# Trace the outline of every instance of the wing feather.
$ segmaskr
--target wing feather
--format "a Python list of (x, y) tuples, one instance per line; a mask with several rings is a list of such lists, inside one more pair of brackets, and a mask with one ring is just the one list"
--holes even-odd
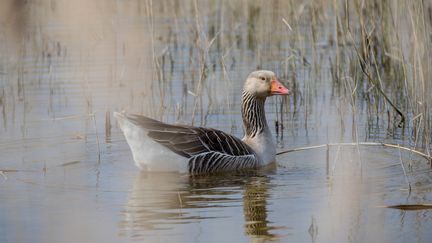
[(211, 152), (217, 152), (233, 156), (254, 155), (254, 150), (238, 138), (219, 130), (207, 128), (178, 125), (170, 125), (144, 116), (136, 115), (125, 115), (129, 121), (136, 125), (141, 127), (148, 131), (147, 135), (155, 141), (170, 149), (171, 151), (188, 158), (202, 153)]
[(250, 155), (234, 156), (217, 152), (207, 152), (209, 153), (204, 153), (194, 156), (189, 159), (188, 170), (191, 175), (206, 174), (217, 172), (227, 171), (256, 168), (257, 162), (255, 155), (252, 154)]
[(219, 130), (207, 128), (178, 125), (170, 125), (144, 116), (136, 115), (125, 115), (128, 120), (137, 126), (142, 127), (150, 138), (174, 152), (189, 159), (188, 162), (188, 169), (191, 174), (203, 174), (221, 171), (225, 171), (249, 168), (255, 168), (258, 164), (258, 160), (256, 155), (252, 148), (238, 138)]

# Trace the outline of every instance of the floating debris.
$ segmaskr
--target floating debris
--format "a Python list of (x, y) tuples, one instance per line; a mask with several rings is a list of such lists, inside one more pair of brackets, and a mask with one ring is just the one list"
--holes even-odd
[(408, 211), (417, 210), (427, 210), (432, 209), (432, 204), (397, 204), (399, 205), (394, 205), (384, 206), (382, 207), (389, 208), (403, 210), (410, 210)]
[(60, 165), (58, 166), (60, 167), (64, 167), (80, 163), (80, 161), (72, 161), (64, 163)]

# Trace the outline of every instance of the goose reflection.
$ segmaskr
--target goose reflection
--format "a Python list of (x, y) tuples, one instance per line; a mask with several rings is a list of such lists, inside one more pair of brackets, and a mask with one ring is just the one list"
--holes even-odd
[(253, 238), (263, 238), (265, 239), (274, 237), (275, 236), (269, 233), (269, 222), (267, 218), (267, 204), (269, 180), (267, 177), (256, 177), (255, 179), (245, 184), (244, 188), (243, 205), (243, 209), (245, 221), (245, 233), (250, 236), (253, 236)]
[[(214, 218), (231, 217), (220, 213), (213, 214), (215, 209), (226, 207), (236, 207), (243, 206), (244, 226), (245, 234), (251, 238), (266, 239), (275, 237), (269, 231), (267, 215), (267, 202), (269, 186), (269, 180), (268, 175), (249, 172), (240, 174), (228, 174), (203, 177), (191, 177), (176, 173), (144, 173), (137, 174), (122, 215), (122, 220), (119, 225), (120, 231), (122, 235), (133, 238), (141, 238), (147, 235), (158, 234), (162, 231), (173, 230), (180, 224), (194, 223)], [(181, 232), (182, 235), (188, 232)]]

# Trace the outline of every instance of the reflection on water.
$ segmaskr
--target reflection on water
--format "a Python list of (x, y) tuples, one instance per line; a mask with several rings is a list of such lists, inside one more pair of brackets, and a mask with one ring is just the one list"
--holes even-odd
[[(386, 205), (425, 203), (432, 201), (432, 172), (429, 164), (414, 155), (393, 149), (332, 147), (327, 151), (319, 149), (286, 154), (278, 157), (278, 168), (274, 170), (196, 177), (177, 174), (151, 174), (138, 172), (132, 160), (129, 148), (111, 115), (112, 111), (126, 110), (144, 114), (169, 122), (211, 126), (241, 137), (240, 92), (244, 77), (257, 67), (274, 70), (283, 82), (290, 83), (294, 95), (287, 98), (270, 98), (266, 105), (267, 117), (280, 149), (327, 143), (373, 140), (407, 144), (412, 131), (396, 127), (387, 117), (386, 104), (378, 99), (373, 107), (363, 99), (352, 100), (350, 86), (362, 90), (358, 84), (333, 80), (332, 59), (340, 46), (334, 44), (338, 30), (332, 7), (319, 1), (308, 3), (301, 1), (276, 1), (262, 6), (252, 1), (190, 1), (183, 5), (176, 1), (104, 0), (84, 1), (25, 1), (5, 0), (0, 3), (0, 181), (0, 242), (118, 242), (142, 240), (149, 242), (243, 242), (249, 241), (320, 242), (431, 242), (432, 215), (430, 210), (404, 211), (382, 208)], [(399, 97), (400, 87), (391, 97)], [(280, 21), (283, 17), (290, 27)]]
[(161, 234), (161, 236), (166, 233), (160, 230), (173, 230), (177, 224), (193, 224), (207, 220), (220, 220), (220, 222), (229, 220), (233, 216), (220, 211), (226, 207), (233, 208), (243, 207), (244, 220), (236, 221), (237, 226), (244, 225), (246, 235), (253, 238), (260, 238), (271, 239), (275, 237), (269, 230), (267, 215), (267, 208), (268, 186), (269, 179), (266, 174), (258, 174), (252, 171), (245, 174), (228, 174), (205, 177), (191, 177), (175, 173), (143, 173), (138, 174), (134, 181), (125, 209), (122, 214), (124, 218), (119, 225), (123, 235), (135, 238), (146, 238)]
[(243, 200), (243, 209), (245, 220), (245, 233), (250, 236), (255, 237), (263, 237), (267, 239), (271, 239), (275, 236), (269, 232), (269, 223), (267, 216), (267, 197), (270, 195), (267, 191), (269, 186), (268, 183), (268, 178), (263, 177), (249, 183), (245, 186)]
[[(183, 177), (178, 174), (153, 174), (139, 173), (135, 178), (130, 195), (128, 197), (128, 201), (125, 208), (124, 215), (124, 219), (119, 226), (126, 231), (129, 236), (139, 236), (141, 232), (160, 229), (164, 229), (163, 225), (165, 221), (169, 227), (169, 220), (174, 221), (179, 218), (183, 217), (181, 210), (183, 204), (181, 193), (186, 187), (187, 178)], [(178, 209), (178, 213), (174, 211)]]
[[(398, 202), (413, 203), (430, 200), (430, 188), (423, 188), (419, 185), (428, 185), (432, 173), (426, 164), (415, 169), (418, 173), (410, 178), (410, 183), (417, 185), (415, 190), (408, 194), (408, 186), (396, 162), (392, 162), (396, 157), (379, 149), (361, 150), (363, 161), (352, 159), (351, 155), (357, 149), (330, 150), (329, 174), (325, 169), (327, 165), (318, 154), (301, 154), (289, 156), (290, 162), (273, 171), (260, 171), (243, 174), (226, 174), (207, 177), (191, 177), (177, 173), (169, 174), (141, 173), (137, 174), (121, 214), (119, 226), (121, 236), (136, 239), (158, 240), (161, 236), (169, 241), (208, 241), (208, 237), (214, 237), (209, 241), (243, 240), (247, 237), (252, 241), (281, 240), (303, 241), (308, 240), (320, 242), (336, 241), (343, 242), (351, 239), (356, 241), (403, 242), (410, 237), (406, 235), (414, 229), (421, 242), (431, 236), (428, 229), (432, 216), (428, 211), (402, 212), (386, 209), (383, 206)], [(385, 179), (382, 174), (389, 175)]]

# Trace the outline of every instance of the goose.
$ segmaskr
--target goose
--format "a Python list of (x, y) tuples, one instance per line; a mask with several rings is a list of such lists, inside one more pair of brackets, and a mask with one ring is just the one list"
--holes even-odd
[(274, 141), (266, 120), (264, 106), (267, 97), (275, 95), (288, 95), (289, 91), (284, 85), (280, 83), (272, 71), (260, 70), (250, 73), (245, 82), (243, 89), (241, 110), (245, 135), (240, 139), (217, 129), (184, 125), (177, 125), (167, 124), (142, 115), (113, 112), (130, 148), (136, 165), (142, 170), (153, 171), (188, 173), (192, 175), (205, 174), (224, 171), (231, 171), (256, 168), (266, 166), (275, 163), (276, 149)]

